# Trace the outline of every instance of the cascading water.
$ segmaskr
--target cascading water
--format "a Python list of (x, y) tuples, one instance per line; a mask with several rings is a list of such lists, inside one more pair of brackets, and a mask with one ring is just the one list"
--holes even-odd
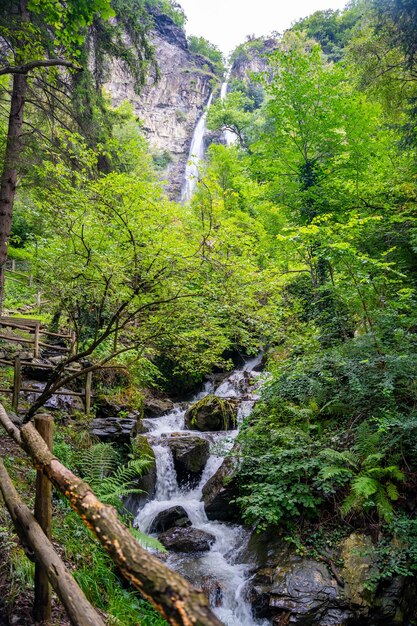
[[(169, 553), (166, 563), (196, 584), (208, 588), (213, 610), (225, 626), (267, 626), (270, 622), (253, 618), (250, 604), (245, 594), (248, 578), (248, 565), (238, 560), (249, 540), (248, 532), (241, 525), (208, 520), (202, 499), (203, 487), (216, 472), (222, 463), (227, 450), (232, 446), (239, 430), (217, 433), (198, 433), (199, 437), (206, 438), (214, 444), (214, 449), (206, 464), (198, 485), (193, 487), (187, 486), (180, 488), (178, 484), (171, 450), (166, 444), (170, 438), (182, 437), (187, 434), (196, 436), (196, 431), (185, 431), (184, 424), (185, 406), (175, 408), (171, 413), (161, 417), (144, 420), (144, 424), (148, 431), (146, 435), (155, 452), (157, 471), (157, 481), (154, 499), (143, 506), (138, 512), (135, 523), (143, 532), (149, 532), (156, 517), (161, 512), (179, 505), (186, 511), (193, 528), (210, 533), (216, 539), (208, 552), (200, 553)], [(261, 362), (259, 357), (247, 362), (243, 368), (235, 371), (215, 390), (210, 382), (193, 398), (193, 402), (210, 393), (226, 398), (235, 398), (239, 403), (238, 424), (250, 413), (257, 398), (253, 369)]]
[(188, 202), (191, 198), (197, 183), (199, 174), (198, 166), (204, 157), (204, 137), (206, 129), (206, 122), (207, 112), (211, 104), (213, 94), (210, 94), (210, 96), (206, 106), (206, 109), (200, 118), (195, 128), (192, 140), (188, 159), (185, 172), (185, 179), (181, 197), (181, 202)]
[[(227, 129), (222, 133), (226, 142), (226, 145), (230, 146), (236, 143), (236, 135), (231, 131)], [(220, 99), (223, 100), (226, 98), (228, 86), (228, 81), (229, 73), (226, 77), (226, 81), (222, 83), (220, 94)]]

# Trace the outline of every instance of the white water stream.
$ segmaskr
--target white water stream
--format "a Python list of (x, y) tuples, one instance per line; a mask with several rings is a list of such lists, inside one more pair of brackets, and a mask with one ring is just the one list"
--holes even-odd
[[(226, 142), (226, 145), (230, 146), (236, 143), (236, 135), (231, 131), (227, 129), (222, 133)], [(220, 93), (220, 99), (223, 100), (226, 98), (228, 86), (228, 75), (225, 82), (223, 82)]]
[(185, 172), (185, 178), (181, 196), (181, 202), (188, 202), (191, 198), (198, 181), (199, 175), (199, 169), (200, 163), (204, 158), (204, 137), (206, 129), (206, 122), (207, 112), (211, 104), (213, 94), (210, 94), (206, 107), (195, 128), (192, 140), (188, 159)]
[[(196, 585), (211, 586), (214, 590), (210, 595), (214, 612), (226, 626), (266, 626), (271, 622), (264, 620), (258, 620), (253, 617), (250, 604), (246, 596), (249, 566), (239, 560), (249, 538), (247, 531), (241, 525), (208, 520), (202, 500), (203, 487), (222, 464), (226, 450), (230, 449), (239, 430), (217, 433), (203, 433), (185, 430), (184, 425), (185, 408), (177, 407), (170, 413), (161, 417), (144, 420), (144, 424), (148, 429), (147, 436), (155, 452), (157, 471), (157, 480), (155, 497), (138, 511), (135, 523), (143, 532), (149, 532), (153, 521), (160, 512), (175, 506), (183, 506), (194, 528), (202, 530), (215, 536), (215, 541), (210, 550), (202, 553), (169, 553), (167, 564), (184, 575)], [(198, 485), (194, 488), (186, 487), (180, 488), (178, 484), (171, 449), (165, 444), (168, 437), (180, 436), (187, 433), (204, 437), (214, 444), (214, 453), (209, 457)], [(192, 403), (211, 392), (220, 397), (234, 398), (241, 400), (238, 412), (238, 424), (250, 413), (257, 398), (254, 368), (260, 363), (260, 358), (249, 360), (242, 369), (235, 371), (215, 390), (209, 382), (193, 399)]]

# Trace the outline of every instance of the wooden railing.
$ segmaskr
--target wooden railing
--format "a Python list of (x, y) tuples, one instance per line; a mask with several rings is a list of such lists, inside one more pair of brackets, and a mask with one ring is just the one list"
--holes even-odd
[[(120, 520), (114, 508), (100, 502), (88, 485), (75, 475), (58, 460), (33, 424), (27, 423), (19, 429), (10, 419), (4, 408), (0, 403), (0, 424), (8, 434), (29, 456), (38, 473), (38, 478), (47, 479), (62, 494), (67, 498), (71, 506), (99, 541), (121, 573), (157, 610), (171, 624), (177, 626), (221, 626), (221, 622), (212, 614), (207, 597), (177, 573), (172, 571), (157, 558), (148, 552), (137, 543), (128, 529)], [(74, 626), (102, 626), (103, 622), (90, 604), (77, 611), (78, 603), (86, 601), (74, 587), (75, 582), (55, 552), (47, 536), (17, 494), (0, 459), (0, 489), (16, 529), (24, 544), (32, 550), (39, 568), (48, 579), (62, 601)], [(50, 495), (40, 486), (41, 495), (37, 505), (45, 514), (45, 508), (50, 506)], [(38, 587), (36, 605), (40, 603)]]
[[(45, 348), (59, 353), (63, 356), (70, 355), (74, 347), (75, 339), (74, 333), (57, 333), (42, 329), (40, 320), (28, 319), (2, 316), (0, 320), (0, 328), (10, 328), (34, 336), (30, 339), (14, 334), (8, 334), (0, 333), (0, 340), (17, 344), (28, 344), (33, 345), (33, 358), (38, 359), (40, 355), (40, 349)], [(13, 383), (10, 388), (0, 388), (0, 393), (12, 395), (12, 406), (14, 410), (18, 410), (20, 393), (29, 393), (40, 394), (42, 390), (22, 387), (22, 367), (31, 366), (39, 369), (52, 370), (56, 367), (51, 364), (35, 363), (23, 359), (18, 355), (13, 359), (0, 359), (0, 365), (7, 365), (14, 368)], [(83, 398), (86, 414), (90, 413), (91, 405), (92, 383), (92, 371), (85, 373), (85, 386), (83, 392), (67, 391), (57, 391), (53, 394)], [(69, 345), (65, 347), (40, 341), (41, 336), (49, 336), (67, 340)], [(73, 368), (66, 368), (70, 372), (80, 371)]]

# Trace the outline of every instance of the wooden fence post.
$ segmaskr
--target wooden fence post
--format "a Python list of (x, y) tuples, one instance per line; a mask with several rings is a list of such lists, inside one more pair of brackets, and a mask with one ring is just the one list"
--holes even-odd
[(76, 334), (74, 330), (71, 330), (70, 333), (70, 345), (69, 356), (73, 356), (75, 354), (76, 350)]
[(87, 416), (90, 412), (91, 406), (91, 399), (92, 377), (92, 371), (88, 371), (86, 376), (85, 393), (85, 412)]
[(38, 322), (35, 327), (34, 342), (34, 358), (39, 358), (39, 341), (40, 329), (40, 325)]
[(12, 407), (16, 413), (18, 409), (19, 400), (19, 396), (21, 385), (21, 362), (20, 357), (18, 354), (15, 358), (14, 369), (13, 393), (12, 400)]
[[(46, 536), (50, 541), (51, 537), (52, 507), (52, 486), (49, 480), (42, 472), (38, 470), (36, 479), (35, 518)], [(35, 570), (34, 618), (36, 622), (40, 622), (44, 624), (48, 623), (51, 618), (51, 589), (47, 573), (44, 567), (37, 563), (35, 563)], [(51, 415), (35, 415), (34, 422), (37, 430), (47, 445), (50, 451), (52, 450), (54, 421)]]

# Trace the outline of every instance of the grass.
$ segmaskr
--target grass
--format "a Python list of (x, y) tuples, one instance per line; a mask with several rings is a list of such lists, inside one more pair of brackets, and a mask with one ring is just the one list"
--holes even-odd
[[(121, 578), (109, 557), (84, 525), (76, 513), (72, 511), (62, 496), (54, 494), (53, 503), (53, 526), (52, 533), (54, 544), (60, 546), (60, 552), (75, 578), (91, 603), (106, 614), (108, 626), (165, 626), (166, 622), (125, 580)], [(6, 509), (0, 499), (0, 583), (4, 581), (1, 590), (6, 606), (12, 607), (24, 598), (26, 602), (33, 589), (33, 564), (29, 561), (20, 545)], [(33, 508), (33, 490), (35, 471), (18, 449), (11, 446), (8, 438), (0, 434), (0, 455), (4, 457), (5, 464), (18, 491), (27, 505)], [(79, 433), (75, 434), (74, 429), (61, 425), (56, 430), (57, 447), (68, 456), (69, 464), (74, 463), (80, 451), (79, 442)]]

